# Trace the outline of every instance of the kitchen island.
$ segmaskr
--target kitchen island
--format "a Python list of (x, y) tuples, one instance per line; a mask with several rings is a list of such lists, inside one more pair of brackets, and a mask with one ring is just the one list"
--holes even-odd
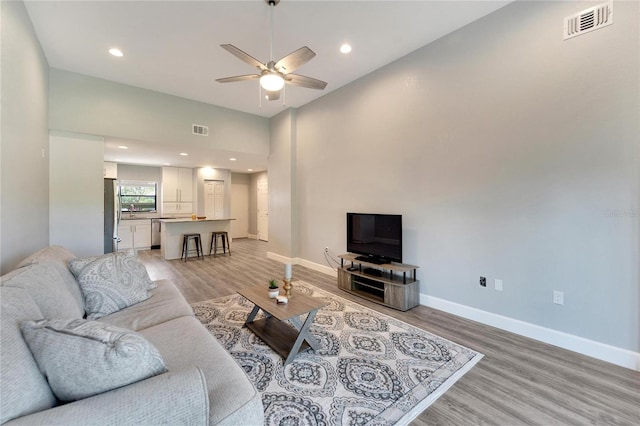
[(174, 219), (159, 219), (161, 226), (160, 230), (161, 238), (161, 254), (166, 260), (179, 259), (181, 258), (183, 239), (183, 234), (196, 233), (200, 233), (203, 250), (205, 254), (208, 254), (211, 241), (211, 232), (215, 232), (227, 231), (230, 238), (230, 222), (235, 219), (230, 218), (212, 219), (198, 219), (194, 220), (190, 218), (178, 218)]

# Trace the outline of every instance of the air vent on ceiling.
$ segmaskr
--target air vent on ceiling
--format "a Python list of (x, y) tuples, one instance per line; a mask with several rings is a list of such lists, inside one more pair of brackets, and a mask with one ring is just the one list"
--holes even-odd
[(192, 133), (196, 135), (204, 136), (208, 136), (209, 132), (209, 130), (207, 126), (200, 125), (196, 124), (192, 124)]
[(565, 18), (564, 23), (564, 40), (610, 25), (613, 23), (613, 5), (612, 1), (610, 1), (585, 10)]

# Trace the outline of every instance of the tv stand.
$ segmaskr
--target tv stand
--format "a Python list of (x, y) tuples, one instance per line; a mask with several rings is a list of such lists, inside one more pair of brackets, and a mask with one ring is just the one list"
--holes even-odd
[[(363, 260), (355, 254), (348, 253), (339, 256), (341, 260), (341, 265), (338, 269), (338, 287), (343, 290), (379, 304), (403, 311), (409, 310), (419, 304), (419, 282), (416, 278), (416, 270), (418, 266), (394, 263), (378, 264)], [(348, 268), (345, 261), (351, 263)]]

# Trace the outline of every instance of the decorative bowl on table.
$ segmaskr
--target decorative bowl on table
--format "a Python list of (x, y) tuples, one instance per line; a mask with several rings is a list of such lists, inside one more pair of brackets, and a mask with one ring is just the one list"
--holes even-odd
[(197, 216), (198, 221), (199, 220), (203, 220), (206, 219), (206, 216)]

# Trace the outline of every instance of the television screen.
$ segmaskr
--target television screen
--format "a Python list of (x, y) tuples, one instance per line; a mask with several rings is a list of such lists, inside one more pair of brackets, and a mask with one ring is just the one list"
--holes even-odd
[(347, 251), (361, 255), (358, 260), (366, 261), (379, 264), (391, 262), (395, 262), (402, 263), (402, 215), (353, 213), (347, 213)]

